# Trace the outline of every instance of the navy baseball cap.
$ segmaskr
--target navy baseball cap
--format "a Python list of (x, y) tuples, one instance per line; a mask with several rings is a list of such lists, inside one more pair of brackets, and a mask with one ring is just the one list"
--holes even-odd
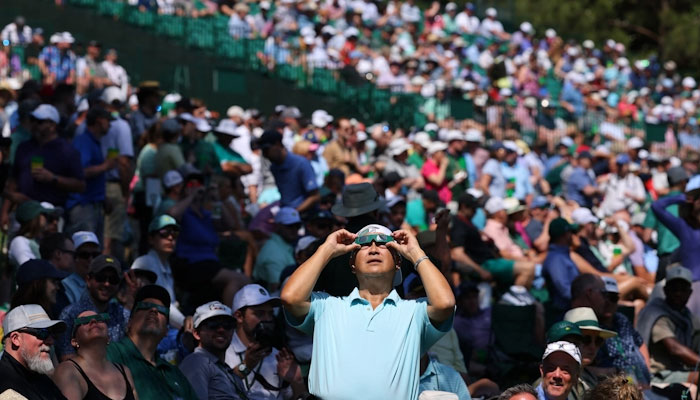
[(33, 281), (47, 278), (54, 279), (64, 279), (68, 274), (57, 269), (47, 261), (40, 259), (33, 259), (25, 262), (18, 269), (16, 275), (16, 281), (19, 286), (31, 283)]

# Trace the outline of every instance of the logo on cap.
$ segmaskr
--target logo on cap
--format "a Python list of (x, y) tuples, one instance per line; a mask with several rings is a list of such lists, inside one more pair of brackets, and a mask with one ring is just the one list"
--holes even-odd
[(266, 289), (260, 288), (259, 291), (261, 294), (266, 296), (268, 295), (266, 291), (264, 290)]

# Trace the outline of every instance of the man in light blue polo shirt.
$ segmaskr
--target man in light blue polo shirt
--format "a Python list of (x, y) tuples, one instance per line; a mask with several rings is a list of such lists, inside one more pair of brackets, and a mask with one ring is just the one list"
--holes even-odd
[[(419, 394), (420, 356), (452, 327), (455, 300), (451, 288), (442, 274), (427, 257), (412, 234), (401, 230), (393, 232), (381, 225), (368, 225), (355, 234), (342, 230), (332, 233), (314, 255), (297, 269), (289, 279), (281, 294), (286, 316), (290, 324), (308, 334), (313, 333), (313, 348), (309, 381), (309, 392), (323, 399), (417, 399)], [(350, 267), (358, 277), (358, 286), (348, 297), (334, 297), (325, 293), (311, 292), (325, 265), (333, 258), (352, 251)], [(401, 257), (405, 258), (413, 265), (424, 284), (427, 299), (402, 300), (393, 288), (401, 283)]]

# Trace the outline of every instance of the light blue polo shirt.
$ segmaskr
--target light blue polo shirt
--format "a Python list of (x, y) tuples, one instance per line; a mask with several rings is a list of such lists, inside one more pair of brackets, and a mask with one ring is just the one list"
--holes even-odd
[(418, 399), (420, 371), (419, 362), (421, 355), (452, 328), (453, 316), (436, 328), (432, 325), (427, 314), (427, 299), (411, 300), (402, 300), (394, 289), (374, 311), (368, 301), (360, 297), (357, 287), (348, 297), (333, 297), (325, 293), (312, 292), (310, 311), (302, 323), (286, 312), (289, 324), (308, 334), (313, 333), (313, 348), (309, 380), (309, 389), (311, 393), (325, 400), (365, 399), (370, 400), (403, 399), (412, 400)]

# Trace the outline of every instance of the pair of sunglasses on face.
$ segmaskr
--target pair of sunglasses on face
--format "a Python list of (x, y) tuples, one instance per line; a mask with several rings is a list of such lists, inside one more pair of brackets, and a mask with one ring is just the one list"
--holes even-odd
[(384, 234), (374, 234), (370, 235), (359, 236), (355, 239), (355, 243), (359, 244), (363, 247), (367, 246), (371, 246), (373, 241), (377, 246), (381, 247), (385, 247), (387, 242), (391, 242), (396, 240), (392, 236)]
[(148, 302), (137, 302), (134, 308), (134, 311), (143, 310), (150, 310), (154, 309), (159, 313), (165, 315), (163, 316), (169, 317), (169, 308), (165, 307), (165, 306), (154, 303)]
[(231, 320), (222, 320), (210, 319), (202, 322), (200, 327), (210, 330), (215, 331), (221, 328), (228, 331), (234, 329), (234, 322)]
[(93, 321), (100, 322), (107, 322), (110, 318), (108, 313), (99, 313), (101, 314), (89, 315), (91, 316), (78, 317), (74, 319), (74, 329), (82, 325), (87, 325)]
[(39, 340), (44, 341), (50, 337), (54, 337), (54, 333), (51, 329), (47, 328), (24, 328), (17, 331), (19, 332), (28, 334), (33, 336)]
[(163, 239), (167, 239), (172, 237), (173, 239), (177, 239), (180, 233), (180, 229), (168, 228), (164, 228), (156, 232)]

